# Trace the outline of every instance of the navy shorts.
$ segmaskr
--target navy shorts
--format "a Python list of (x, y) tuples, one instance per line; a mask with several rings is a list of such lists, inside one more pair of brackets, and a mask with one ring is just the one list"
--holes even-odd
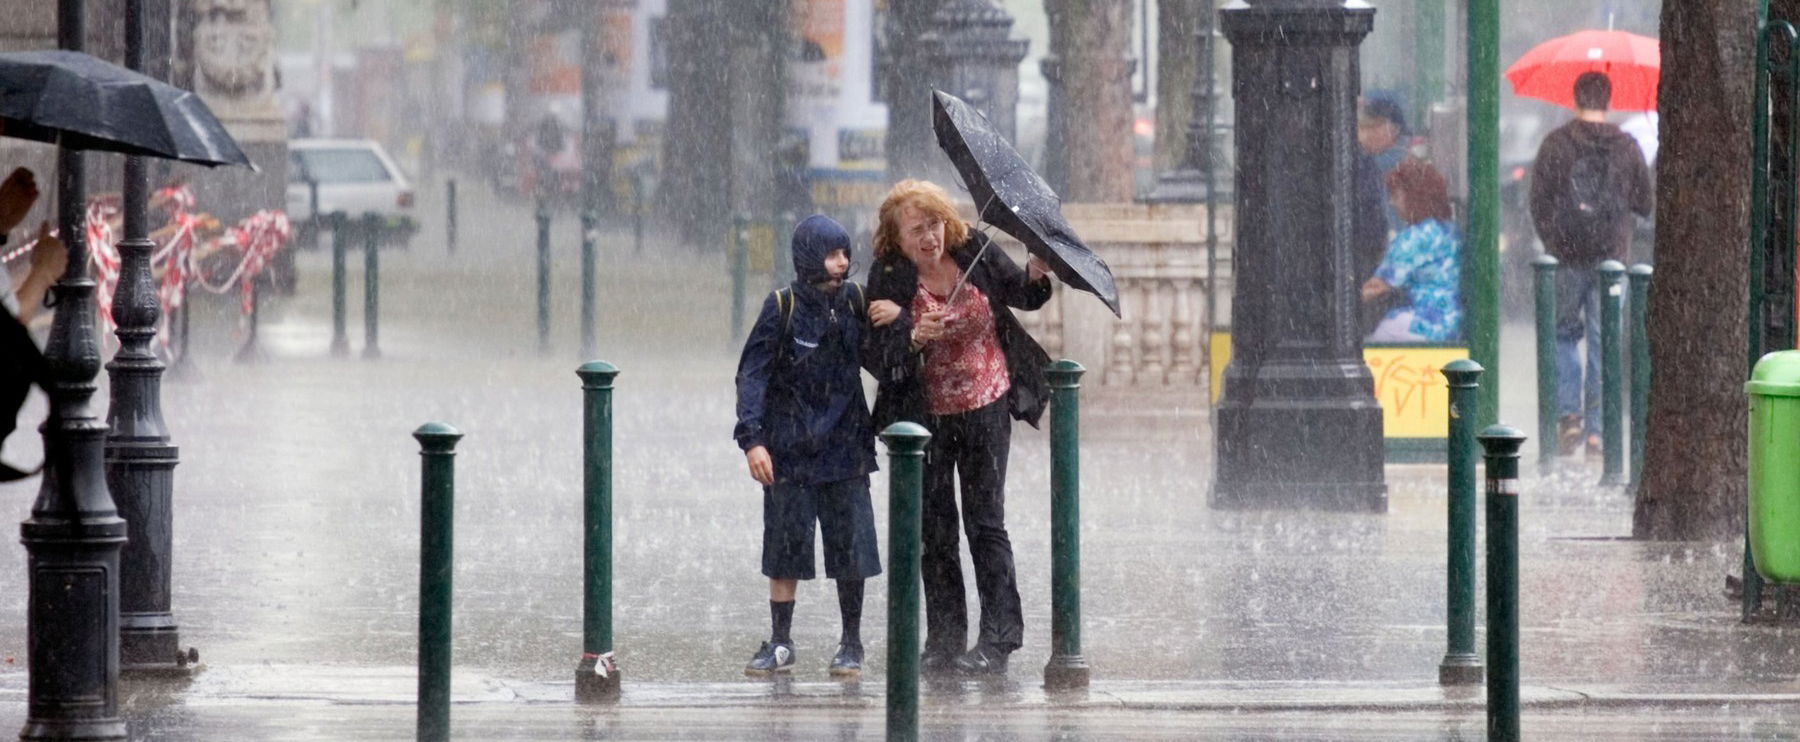
[(783, 482), (764, 488), (764, 528), (762, 558), (762, 571), (765, 576), (776, 579), (811, 579), (815, 578), (814, 525), (816, 520), (823, 535), (825, 572), (829, 579), (863, 579), (880, 574), (881, 567), (869, 489), (869, 478), (865, 475), (831, 483), (808, 485)]

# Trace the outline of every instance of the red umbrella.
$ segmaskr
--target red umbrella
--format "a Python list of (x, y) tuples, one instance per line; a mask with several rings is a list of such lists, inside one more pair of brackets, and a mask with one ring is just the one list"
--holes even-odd
[(1660, 73), (1660, 45), (1658, 40), (1622, 31), (1586, 30), (1547, 41), (1531, 49), (1504, 73), (1516, 95), (1534, 98), (1573, 108), (1573, 84), (1582, 73), (1597, 71), (1607, 74), (1612, 84), (1611, 109), (1637, 112), (1655, 110)]

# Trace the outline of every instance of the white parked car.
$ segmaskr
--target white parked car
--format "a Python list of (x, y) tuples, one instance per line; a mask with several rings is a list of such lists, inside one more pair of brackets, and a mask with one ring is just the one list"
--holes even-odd
[(298, 139), (289, 142), (289, 180), (286, 193), (287, 211), (290, 219), (303, 233), (310, 231), (312, 210), (310, 182), (317, 181), (320, 214), (342, 211), (354, 219), (371, 212), (385, 216), (390, 225), (398, 228), (394, 234), (401, 245), (416, 229), (413, 186), (394, 161), (376, 141), (365, 139)]

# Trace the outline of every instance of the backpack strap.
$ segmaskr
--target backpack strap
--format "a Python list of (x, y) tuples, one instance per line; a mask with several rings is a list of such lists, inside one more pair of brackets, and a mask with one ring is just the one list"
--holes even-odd
[(859, 316), (866, 320), (868, 319), (868, 302), (862, 285), (852, 282), (847, 284), (854, 289), (856, 296), (856, 305), (858, 308)]

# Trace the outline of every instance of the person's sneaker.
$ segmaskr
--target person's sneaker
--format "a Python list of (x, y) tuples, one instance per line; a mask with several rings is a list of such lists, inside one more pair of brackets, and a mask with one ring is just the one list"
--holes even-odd
[(1558, 452), (1560, 456), (1573, 456), (1580, 448), (1583, 441), (1582, 421), (1578, 415), (1562, 415), (1559, 421)]
[(1589, 434), (1585, 440), (1585, 455), (1590, 459), (1602, 456), (1603, 446), (1603, 441), (1601, 436), (1597, 434)]
[(1006, 675), (1008, 656), (1005, 652), (983, 645), (977, 645), (975, 648), (956, 658), (951, 664), (959, 674), (967, 676)]
[(955, 671), (954, 663), (957, 657), (952, 651), (941, 651), (927, 650), (920, 655), (920, 672), (924, 675), (947, 675)]
[(864, 653), (862, 645), (857, 642), (846, 642), (841, 644), (836, 654), (832, 659), (829, 666), (829, 676), (840, 678), (855, 678), (860, 676)]
[(745, 669), (745, 675), (756, 677), (768, 676), (773, 673), (790, 671), (795, 662), (795, 653), (792, 644), (764, 642)]

